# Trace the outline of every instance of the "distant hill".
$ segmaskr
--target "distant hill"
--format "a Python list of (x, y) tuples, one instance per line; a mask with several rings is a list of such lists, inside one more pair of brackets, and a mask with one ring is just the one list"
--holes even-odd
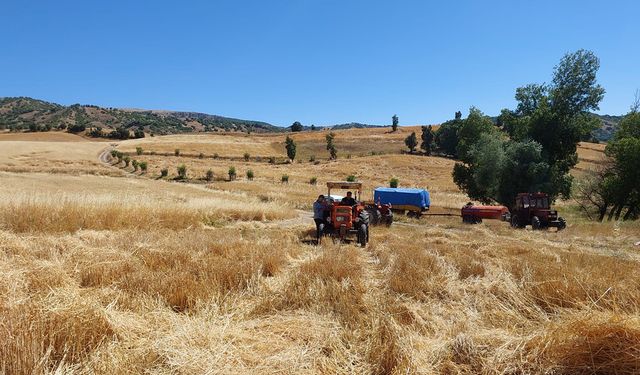
[(106, 131), (124, 128), (131, 130), (142, 129), (146, 132), (160, 135), (191, 132), (232, 131), (273, 132), (284, 131), (285, 129), (265, 122), (245, 120), (194, 112), (105, 108), (92, 105), (85, 105), (77, 104), (65, 106), (27, 97), (5, 97), (0, 99), (0, 129), (30, 129), (34, 131), (44, 131), (55, 128), (95, 128), (99, 127)]
[(605, 115), (593, 114), (601, 120), (602, 124), (600, 128), (595, 130), (593, 135), (596, 139), (600, 141), (605, 142), (611, 139), (618, 128), (618, 125), (624, 116), (619, 116)]

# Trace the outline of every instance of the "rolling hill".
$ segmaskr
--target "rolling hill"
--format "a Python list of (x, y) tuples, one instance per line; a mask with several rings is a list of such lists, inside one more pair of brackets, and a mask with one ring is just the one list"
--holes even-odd
[(168, 134), (195, 132), (235, 131), (272, 132), (282, 131), (284, 129), (264, 122), (245, 120), (194, 112), (105, 108), (93, 105), (85, 105), (77, 104), (65, 106), (27, 97), (6, 97), (0, 99), (0, 129), (27, 129), (45, 131), (54, 128), (71, 128), (75, 126), (90, 128), (101, 128), (108, 131), (122, 127), (132, 130), (142, 128), (147, 132), (161, 135)]

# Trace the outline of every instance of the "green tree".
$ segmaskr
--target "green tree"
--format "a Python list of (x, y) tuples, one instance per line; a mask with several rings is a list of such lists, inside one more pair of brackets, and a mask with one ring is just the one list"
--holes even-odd
[[(518, 181), (528, 182), (523, 187), (536, 185), (554, 199), (560, 195), (569, 198), (573, 179), (569, 172), (577, 163), (577, 144), (582, 140), (589, 139), (593, 130), (599, 127), (599, 120), (589, 113), (598, 109), (598, 105), (604, 94), (604, 90), (596, 81), (596, 74), (599, 67), (599, 60), (591, 51), (580, 50), (565, 55), (554, 69), (552, 84), (547, 85), (529, 84), (516, 90), (517, 107), (514, 111), (503, 110), (498, 118), (497, 125), (510, 136), (511, 141), (504, 151), (522, 152), (531, 157), (527, 163), (521, 160), (516, 164), (514, 172), (525, 170), (526, 175), (519, 175)], [(483, 133), (490, 128), (483, 120), (468, 121), (475, 116), (471, 113), (458, 130), (459, 143), (456, 148), (457, 154), (469, 167), (476, 162), (470, 152), (478, 133)], [(458, 177), (460, 181), (469, 181), (464, 176), (463, 170), (458, 166)], [(504, 192), (500, 199), (502, 203), (512, 204), (504, 200), (513, 194)], [(509, 185), (506, 180), (502, 185), (503, 190)], [(504, 168), (510, 167), (508, 161)], [(470, 126), (472, 122), (476, 122), (475, 126)], [(533, 170), (529, 165), (536, 165)], [(531, 153), (535, 149), (540, 151)]]
[(143, 161), (139, 163), (139, 166), (142, 172), (142, 173), (146, 173), (148, 168), (148, 165), (146, 161)]
[(458, 143), (456, 149), (456, 154), (461, 160), (466, 161), (470, 156), (469, 151), (474, 144), (478, 142), (482, 134), (488, 133), (491, 134), (496, 134), (496, 129), (490, 118), (486, 116), (478, 109), (474, 107), (471, 107), (469, 115), (465, 120), (461, 120), (460, 126), (457, 132)]
[(398, 126), (399, 122), (399, 119), (397, 115), (395, 113), (392, 117), (392, 130), (393, 132), (397, 131)]
[(300, 122), (296, 121), (291, 126), (291, 131), (294, 132), (299, 132), (303, 130), (303, 126)]
[(414, 153), (416, 148), (418, 144), (417, 138), (415, 132), (413, 132), (408, 136), (406, 137), (404, 141), (406, 146), (410, 149), (410, 153)]
[(186, 179), (187, 177), (187, 169), (186, 165), (182, 164), (177, 167), (177, 172), (179, 180), (180, 179)]
[(337, 158), (337, 150), (334, 143), (335, 137), (335, 133), (331, 132), (325, 136), (326, 142), (326, 148), (329, 152), (330, 154), (330, 160), (336, 160)]
[(236, 168), (234, 166), (230, 166), (228, 169), (228, 174), (230, 181), (232, 181), (236, 179)]
[(142, 155), (143, 153), (143, 148), (141, 147), (136, 147), (136, 154), (138, 155)]
[(248, 180), (253, 180), (254, 178), (254, 172), (250, 169), (246, 171), (246, 176)]
[(427, 155), (431, 155), (431, 153), (435, 136), (431, 125), (427, 125), (429, 126), (422, 126), (421, 142), (420, 147), (423, 151), (424, 150)]
[(395, 177), (392, 177), (389, 184), (391, 188), (397, 188), (399, 184), (399, 179)]
[(134, 169), (134, 173), (135, 172), (138, 170), (139, 163), (138, 161), (134, 159), (131, 163)]
[(457, 119), (446, 121), (448, 122), (443, 123), (435, 133), (435, 142), (439, 150), (445, 154), (453, 157), (457, 157), (458, 137), (458, 131), (462, 123), (462, 119), (458, 118)]
[(293, 139), (288, 136), (287, 136), (285, 140), (285, 146), (288, 158), (292, 161), (295, 159), (296, 153), (296, 145)]

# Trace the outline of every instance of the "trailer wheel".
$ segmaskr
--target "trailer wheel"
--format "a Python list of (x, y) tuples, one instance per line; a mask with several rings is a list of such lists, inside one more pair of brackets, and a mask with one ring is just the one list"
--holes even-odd
[(359, 228), (358, 227), (357, 240), (358, 244), (362, 247), (365, 247), (368, 241), (368, 234), (367, 225), (365, 224), (361, 224)]
[(533, 231), (534, 230), (539, 230), (541, 227), (541, 222), (538, 216), (533, 216), (531, 222)]

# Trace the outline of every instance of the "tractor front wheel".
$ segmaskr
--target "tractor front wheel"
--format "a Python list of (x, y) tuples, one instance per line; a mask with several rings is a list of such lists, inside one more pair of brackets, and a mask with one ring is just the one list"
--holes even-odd
[(534, 230), (539, 230), (541, 227), (541, 222), (538, 216), (533, 216), (531, 222), (533, 231)]
[(365, 247), (368, 241), (368, 234), (367, 225), (362, 223), (358, 229), (357, 237), (357, 241), (360, 246)]
[(511, 227), (517, 229), (522, 228), (521, 223), (520, 225), (519, 219), (517, 215), (512, 215), (511, 220)]
[(559, 223), (558, 227), (558, 231), (566, 228), (566, 220), (564, 218), (560, 217), (558, 219)]

